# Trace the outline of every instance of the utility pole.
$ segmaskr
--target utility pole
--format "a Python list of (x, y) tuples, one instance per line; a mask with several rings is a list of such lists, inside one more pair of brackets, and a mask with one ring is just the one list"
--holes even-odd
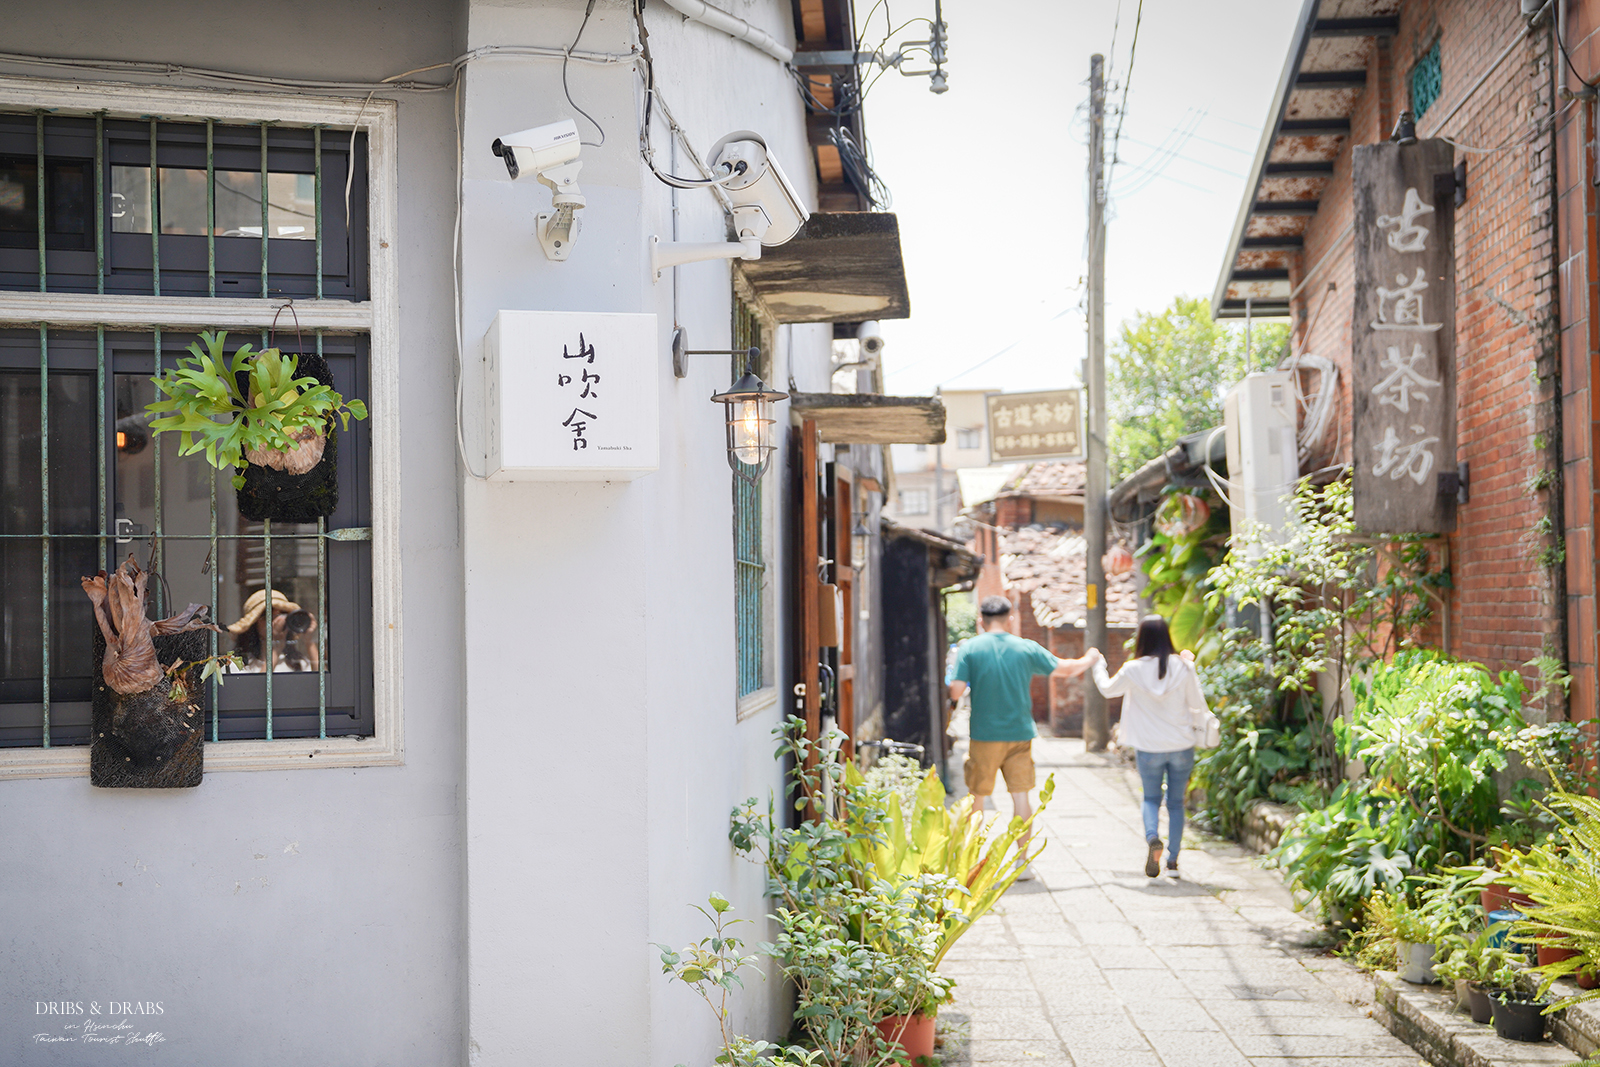
[[(1085, 514), (1087, 616), (1085, 646), (1106, 651), (1107, 632), (1104, 564), (1106, 523), (1107, 473), (1105, 400), (1105, 347), (1104, 292), (1105, 248), (1104, 125), (1105, 113), (1104, 56), (1096, 54), (1091, 57), (1090, 83), (1089, 202), (1088, 240), (1089, 250), (1088, 301), (1087, 418)], [(1088, 752), (1101, 752), (1109, 746), (1109, 728), (1105, 698), (1091, 679), (1085, 679), (1084, 739)]]

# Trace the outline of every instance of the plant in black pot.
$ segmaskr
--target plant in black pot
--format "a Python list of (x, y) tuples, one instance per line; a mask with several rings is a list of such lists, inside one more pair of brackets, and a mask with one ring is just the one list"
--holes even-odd
[(1514, 987), (1495, 990), (1490, 996), (1493, 1006), (1493, 1025), (1498, 1036), (1505, 1039), (1526, 1042), (1537, 1042), (1545, 1039), (1546, 1021), (1545, 1011), (1552, 1004), (1548, 998), (1522, 992)]
[(347, 400), (334, 390), (327, 363), (319, 356), (286, 354), (274, 346), (256, 352), (247, 342), (229, 358), (224, 351), (226, 332), (204, 333), (172, 369), (153, 381), (162, 397), (147, 406), (152, 433), (178, 432), (181, 456), (200, 453), (219, 470), (233, 470), (241, 515), (252, 521), (313, 522), (334, 512), (338, 498), (336, 471), (336, 422), (347, 430), (350, 419), (366, 419), (368, 412), (362, 400)]
[(1492, 992), (1515, 987), (1516, 972), (1512, 964), (1514, 953), (1495, 945), (1496, 929), (1486, 929), (1473, 936), (1457, 933), (1445, 935), (1440, 941), (1435, 961), (1435, 972), (1441, 980), (1464, 986), (1465, 1003), (1474, 1021), (1481, 1023), (1491, 1023), (1493, 1013)]

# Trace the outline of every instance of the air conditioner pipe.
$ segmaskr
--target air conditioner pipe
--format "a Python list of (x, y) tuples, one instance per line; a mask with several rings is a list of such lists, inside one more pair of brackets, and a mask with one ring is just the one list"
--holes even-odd
[(785, 64), (792, 62), (795, 54), (769, 34), (737, 16), (699, 0), (663, 0), (666, 4), (690, 19), (743, 41)]

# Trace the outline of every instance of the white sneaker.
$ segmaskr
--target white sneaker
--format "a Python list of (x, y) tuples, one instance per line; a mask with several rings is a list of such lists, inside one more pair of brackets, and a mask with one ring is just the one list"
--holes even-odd
[(1034, 869), (1030, 865), (1023, 868), (1018, 874), (1015, 879), (1016, 882), (1029, 882), (1035, 880), (1036, 876)]

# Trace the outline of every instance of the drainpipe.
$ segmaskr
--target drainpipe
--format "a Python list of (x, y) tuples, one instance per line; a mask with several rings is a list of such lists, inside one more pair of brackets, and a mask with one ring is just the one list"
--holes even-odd
[(667, 4), (692, 21), (696, 21), (747, 43), (782, 63), (789, 64), (793, 59), (793, 51), (783, 45), (770, 35), (741, 18), (700, 0), (663, 0)]

